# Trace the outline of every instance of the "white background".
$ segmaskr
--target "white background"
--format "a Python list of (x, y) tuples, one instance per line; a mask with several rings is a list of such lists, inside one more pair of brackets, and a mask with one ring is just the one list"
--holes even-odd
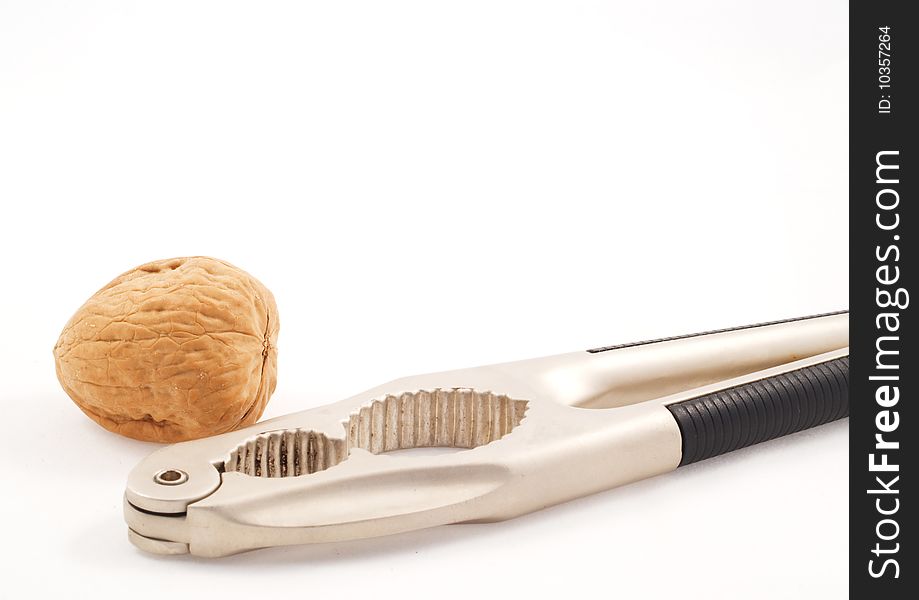
[(149, 557), (128, 544), (120, 506), (126, 473), (155, 446), (116, 437), (78, 412), (55, 380), (51, 349), (63, 324), (84, 300), (116, 274), (151, 259), (198, 254), (218, 256), (248, 270), (275, 292), (281, 315), (279, 385), (265, 417), (330, 402), (395, 377), (846, 308), (847, 302), (847, 6), (833, 1), (615, 3), (579, 1), (58, 2), (4, 0), (0, 5), (0, 177), (3, 338), (1, 346), (3, 475), (2, 597), (83, 596), (97, 598), (286, 597), (573, 597), (838, 598), (847, 595), (847, 424), (846, 420), (679, 470), (671, 474), (500, 524), (454, 526), (364, 542), (267, 550), (220, 560)]

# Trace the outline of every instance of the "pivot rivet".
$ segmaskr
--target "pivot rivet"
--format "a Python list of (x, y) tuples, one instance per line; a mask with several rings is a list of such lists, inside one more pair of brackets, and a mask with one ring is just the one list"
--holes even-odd
[(171, 486), (183, 484), (188, 480), (188, 475), (183, 471), (176, 469), (166, 469), (161, 471), (160, 471), (154, 475), (154, 481), (158, 484)]

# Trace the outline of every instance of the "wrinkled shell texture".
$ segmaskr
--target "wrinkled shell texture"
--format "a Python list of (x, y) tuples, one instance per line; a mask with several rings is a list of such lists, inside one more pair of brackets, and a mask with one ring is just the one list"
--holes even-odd
[(218, 434), (254, 423), (261, 416), (276, 384), (278, 314), (273, 295), (258, 280), (226, 262), (206, 257), (188, 257), (151, 262), (124, 273), (93, 295), (66, 324), (54, 349), (57, 376), (64, 389), (83, 412), (108, 430), (136, 439), (161, 442), (175, 442)]

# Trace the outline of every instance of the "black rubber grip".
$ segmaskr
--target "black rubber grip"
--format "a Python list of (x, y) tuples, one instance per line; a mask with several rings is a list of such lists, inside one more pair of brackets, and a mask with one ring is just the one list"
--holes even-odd
[(849, 359), (845, 356), (666, 406), (677, 421), (682, 437), (682, 455), (680, 466), (686, 465), (742, 448), (820, 425), (849, 416)]

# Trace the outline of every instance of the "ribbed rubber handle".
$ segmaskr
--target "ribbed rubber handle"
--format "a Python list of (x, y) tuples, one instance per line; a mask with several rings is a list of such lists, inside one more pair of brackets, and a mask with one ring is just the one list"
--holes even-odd
[(848, 381), (849, 363), (846, 356), (666, 406), (676, 420), (682, 435), (682, 466), (833, 421), (849, 415)]

